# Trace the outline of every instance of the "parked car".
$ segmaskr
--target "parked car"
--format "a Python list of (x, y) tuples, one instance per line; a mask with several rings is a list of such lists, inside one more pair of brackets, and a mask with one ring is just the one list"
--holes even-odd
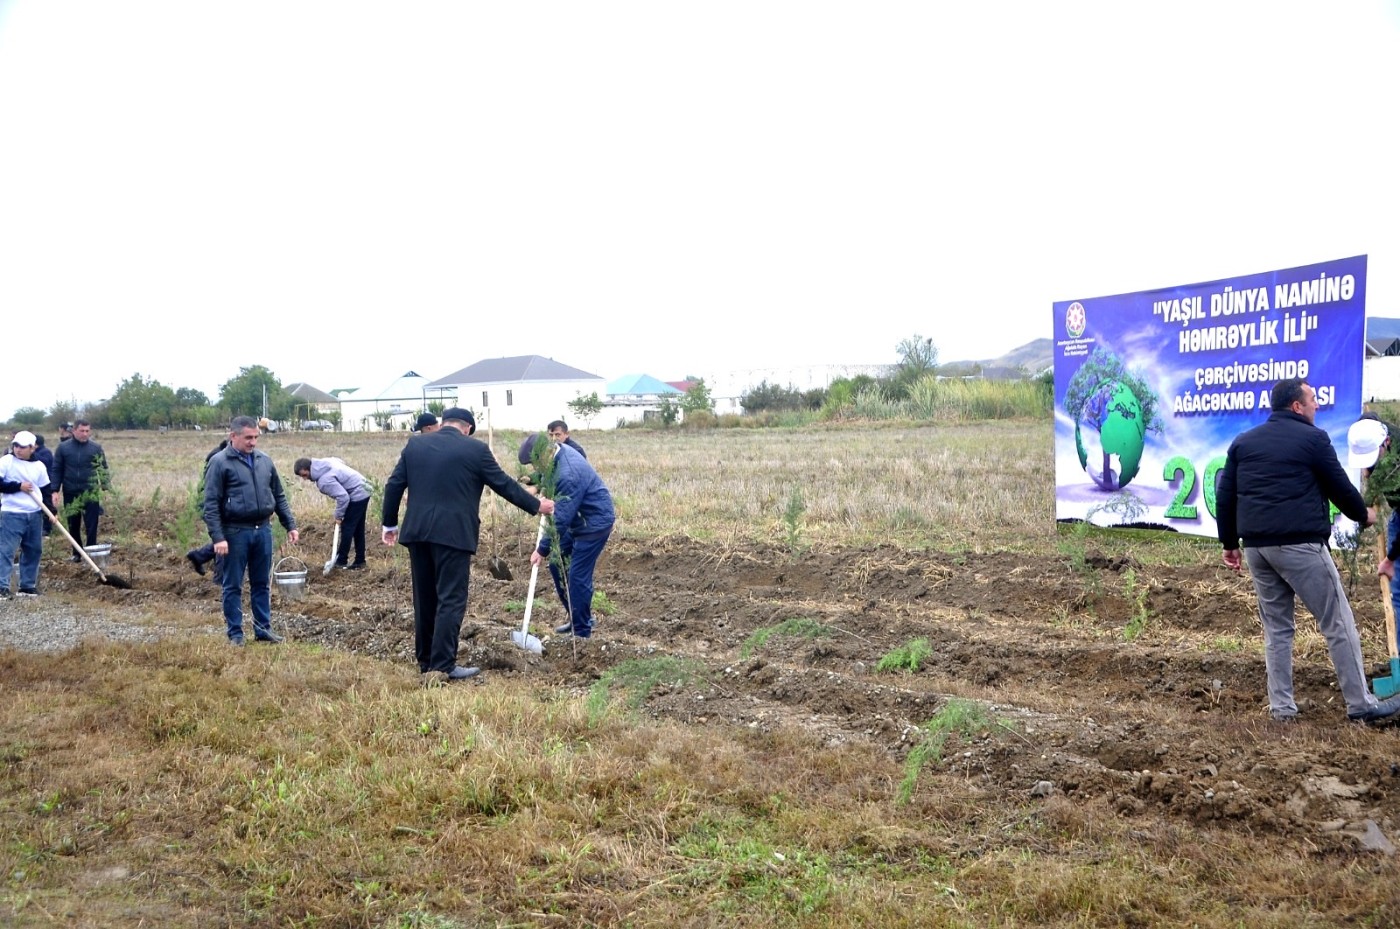
[(328, 431), (333, 430), (334, 426), (331, 422), (322, 420), (303, 420), (300, 424), (300, 429), (304, 431)]

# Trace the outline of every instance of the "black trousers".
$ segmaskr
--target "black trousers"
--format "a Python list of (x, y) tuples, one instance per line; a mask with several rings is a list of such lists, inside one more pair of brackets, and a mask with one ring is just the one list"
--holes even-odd
[[(102, 509), (99, 502), (95, 500), (89, 500), (79, 511), (68, 517), (67, 524), (70, 533), (74, 539), (81, 540), (85, 537), (79, 533), (80, 524), (86, 529), (85, 540), (84, 544), (89, 546), (97, 544), (97, 536), (98, 524)], [(64, 509), (67, 510), (82, 493), (70, 495), (65, 489), (63, 494), (64, 500)]]
[(341, 524), (341, 532), (339, 544), (335, 557), (335, 565), (346, 566), (352, 541), (354, 546), (355, 557), (354, 564), (365, 564), (366, 524), (366, 513), (370, 497), (364, 500), (349, 502)]
[(460, 629), (467, 605), (472, 553), (462, 550), (427, 542), (407, 543), (411, 568), (415, 625), (415, 651), (421, 672), (433, 671), (450, 672), (456, 665)]

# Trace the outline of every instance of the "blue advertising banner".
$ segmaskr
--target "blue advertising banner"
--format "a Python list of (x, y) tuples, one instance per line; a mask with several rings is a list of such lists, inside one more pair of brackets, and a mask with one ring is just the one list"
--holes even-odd
[(1334, 261), (1204, 283), (1054, 304), (1056, 519), (1084, 519), (1099, 525), (1150, 525), (1193, 534), (1215, 536), (1215, 477), (1235, 436), (1269, 418), (1269, 391), (1278, 380), (1300, 376), (1316, 389), (1319, 406), (1315, 425), (1327, 431), (1345, 464), (1347, 429), (1361, 414), (1365, 327), (1365, 255)]

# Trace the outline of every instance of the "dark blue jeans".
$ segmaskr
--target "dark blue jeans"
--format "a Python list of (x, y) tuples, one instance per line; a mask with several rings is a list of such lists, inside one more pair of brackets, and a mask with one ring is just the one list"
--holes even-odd
[(249, 596), (255, 635), (266, 635), (270, 630), (270, 579), (273, 549), (271, 525), (265, 522), (256, 528), (225, 526), (225, 533), (229, 548), (224, 560), (222, 583), (222, 606), (229, 638), (243, 634), (242, 587), (245, 571), (249, 580)]
[(36, 511), (31, 513), (7, 511), (0, 515), (0, 568), (3, 572), (3, 577), (0, 581), (0, 588), (8, 591), (16, 549), (20, 554), (19, 584), (21, 588), (36, 589), (43, 545), (42, 526), (43, 515)]
[(594, 593), (593, 575), (596, 564), (612, 532), (611, 524), (605, 531), (572, 537), (567, 545), (560, 547), (568, 562), (567, 589), (556, 564), (551, 559), (549, 569), (559, 598), (570, 616), (574, 637), (585, 638), (590, 637), (593, 626), (591, 611), (591, 603)]

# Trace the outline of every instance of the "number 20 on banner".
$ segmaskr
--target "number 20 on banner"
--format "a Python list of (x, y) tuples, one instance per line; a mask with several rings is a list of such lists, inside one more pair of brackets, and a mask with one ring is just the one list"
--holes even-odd
[[(1187, 503), (1193, 497), (1197, 480), (1195, 468), (1188, 459), (1182, 456), (1175, 456), (1165, 463), (1163, 474), (1163, 479), (1169, 483), (1175, 483), (1180, 475), (1180, 483), (1170, 503), (1164, 513), (1164, 518), (1195, 520), (1199, 518), (1197, 506)], [(1219, 456), (1210, 460), (1203, 473), (1202, 488), (1205, 507), (1213, 520), (1216, 516), (1216, 475), (1226, 462), (1226, 456)]]

